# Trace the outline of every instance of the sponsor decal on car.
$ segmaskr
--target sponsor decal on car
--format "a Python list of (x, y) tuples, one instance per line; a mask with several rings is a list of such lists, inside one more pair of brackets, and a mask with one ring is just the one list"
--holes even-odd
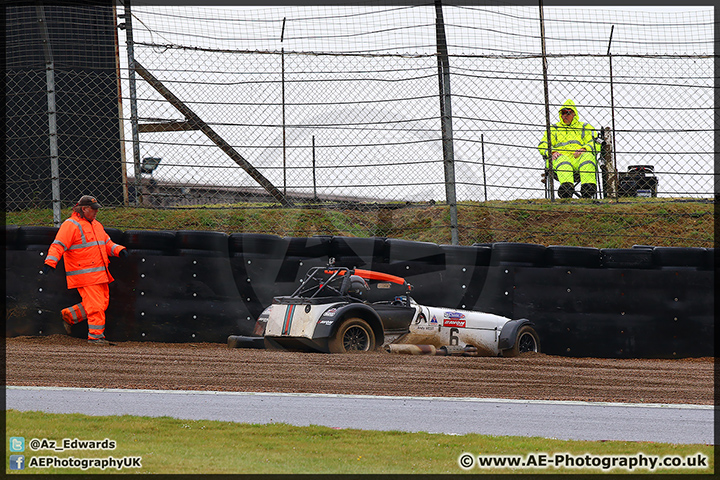
[(432, 324), (438, 324), (438, 321), (435, 315), (434, 314), (430, 322)]
[(464, 319), (465, 317), (464, 313), (458, 312), (445, 312), (444, 314), (444, 318), (447, 319)]
[(337, 310), (337, 308), (330, 308), (323, 313), (323, 316), (331, 317), (335, 315)]
[(435, 331), (436, 329), (436, 327), (435, 326), (425, 325), (418, 325), (414, 328), (419, 331)]
[(443, 324), (443, 326), (448, 327), (455, 327), (462, 328), (466, 327), (466, 320), (462, 319), (444, 319)]
[(321, 320), (317, 322), (319, 323), (317, 324), (327, 325), (331, 325), (333, 324), (333, 320)]

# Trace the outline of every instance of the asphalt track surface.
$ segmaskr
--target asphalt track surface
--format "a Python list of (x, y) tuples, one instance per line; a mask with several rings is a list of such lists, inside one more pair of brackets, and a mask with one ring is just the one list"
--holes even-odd
[(284, 423), (298, 426), (317, 425), (340, 428), (456, 434), (478, 433), (487, 435), (534, 436), (567, 440), (609, 440), (642, 441), (681, 444), (713, 444), (713, 410), (711, 406), (574, 402), (464, 398), (404, 397), (313, 394), (297, 394), (110, 389), (89, 389), (46, 387), (8, 387), (6, 391), (7, 408), (23, 411), (39, 410), (50, 413), (86, 413), (91, 411), (93, 415), (132, 415), (156, 417), (164, 416), (192, 420), (216, 420), (255, 424)]
[(344, 428), (531, 436), (565, 439), (616, 440), (713, 444), (714, 358), (664, 360), (571, 358), (528, 353), (516, 358), (429, 357), (384, 353), (338, 355), (235, 349), (222, 344), (171, 344), (144, 342), (119, 342), (113, 347), (90, 346), (85, 340), (62, 335), (6, 338), (6, 408), (106, 415), (127, 414), (151, 416), (167, 415), (179, 418), (225, 420), (252, 423), (282, 422), (297, 425), (313, 424)]

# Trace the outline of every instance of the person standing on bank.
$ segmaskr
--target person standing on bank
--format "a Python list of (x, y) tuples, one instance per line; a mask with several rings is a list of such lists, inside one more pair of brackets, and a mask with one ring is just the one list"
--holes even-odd
[[(571, 198), (575, 192), (574, 185), (574, 176), (577, 172), (580, 178), (582, 198), (594, 198), (597, 189), (596, 182), (596, 174), (597, 166), (595, 153), (595, 130), (591, 125), (580, 121), (577, 109), (573, 100), (567, 99), (559, 110), (560, 121), (550, 126), (552, 153), (553, 169), (559, 183), (558, 196), (562, 198)], [(546, 168), (549, 168), (547, 131), (538, 147), (540, 153), (546, 160)]]
[(83, 195), (73, 208), (72, 216), (64, 221), (48, 251), (42, 271), (43, 275), (54, 271), (60, 259), (65, 255), (65, 267), (68, 289), (76, 288), (82, 297), (82, 302), (62, 310), (62, 316), (66, 332), (70, 334), (72, 325), (88, 320), (88, 342), (92, 344), (109, 345), (104, 335), (105, 325), (105, 312), (109, 304), (109, 284), (114, 280), (108, 269), (110, 256), (125, 257), (129, 254), (124, 246), (114, 243), (96, 218), (100, 205), (93, 196)]

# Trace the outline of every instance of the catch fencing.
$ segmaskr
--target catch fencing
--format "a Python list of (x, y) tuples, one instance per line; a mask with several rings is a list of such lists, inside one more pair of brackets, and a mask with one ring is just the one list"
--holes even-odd
[[(713, 202), (716, 123), (714, 105), (714, 13), (712, 8), (655, 9), (554, 7), (487, 2), (381, 4), (243, 7), (163, 6), (117, 3), (117, 48), (107, 59), (84, 55), (85, 65), (54, 64), (51, 69), (66, 82), (57, 97), (102, 96), (117, 104), (111, 113), (75, 102), (57, 114), (82, 118), (57, 124), (57, 145), (53, 146), (52, 118), (19, 114), (10, 117), (9, 145), (25, 145), (21, 150), (8, 149), (8, 170), (21, 169), (27, 155), (50, 165), (54, 154), (59, 159), (58, 174), (49, 168), (38, 176), (13, 175), (5, 199), (18, 208), (53, 205), (56, 209), (73, 204), (80, 189), (100, 188), (104, 205), (153, 208), (308, 209), (326, 211), (362, 211), (386, 223), (388, 210), (407, 209), (415, 213), (391, 215), (389, 232), (403, 238), (420, 211), (441, 216), (447, 243), (500, 242), (529, 229), (542, 233), (528, 239), (546, 244), (558, 243), (569, 233), (561, 218), (571, 209), (587, 217), (581, 228), (571, 227), (590, 246), (604, 246), (605, 237), (620, 236), (650, 218), (629, 208), (620, 228), (608, 227), (604, 205)], [(603, 133), (604, 144), (597, 143), (600, 191), (595, 199), (560, 200), (537, 146), (549, 124), (558, 122), (558, 109), (569, 98), (578, 106), (579, 119)], [(33, 109), (45, 102), (50, 65), (47, 54), (30, 67), (36, 75), (8, 73), (8, 80), (23, 79), (8, 100), (20, 103), (22, 87), (39, 91)], [(57, 30), (92, 26), (91, 7), (44, 7), (58, 22)], [(712, 220), (693, 238), (680, 234), (660, 240), (664, 245), (713, 245)], [(97, 89), (89, 79), (101, 67), (116, 65), (118, 89)], [(493, 222), (472, 223), (470, 217), (509, 215), (525, 217), (511, 232)], [(11, 17), (20, 23), (37, 22), (38, 9), (17, 7)], [(23, 56), (22, 38), (8, 37), (8, 65)], [(317, 234), (369, 235), (377, 231), (318, 229)], [(85, 156), (96, 160), (92, 167), (68, 175)], [(272, 233), (291, 235), (294, 227), (279, 222)], [(118, 148), (107, 154), (92, 151), (108, 141)], [(30, 122), (44, 126), (39, 133), (28, 135)]]

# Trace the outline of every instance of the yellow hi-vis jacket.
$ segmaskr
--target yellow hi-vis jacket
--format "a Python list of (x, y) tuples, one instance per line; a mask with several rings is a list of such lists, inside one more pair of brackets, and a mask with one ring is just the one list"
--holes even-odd
[[(550, 126), (552, 150), (570, 156), (577, 150), (584, 147), (586, 151), (592, 154), (596, 154), (595, 139), (594, 141), (595, 129), (588, 123), (580, 122), (577, 109), (573, 100), (567, 99), (557, 112), (561, 121)], [(547, 137), (547, 130), (538, 146), (540, 154), (545, 158), (549, 157)], [(563, 121), (560, 111), (567, 108), (572, 109), (575, 113), (572, 122), (567, 126)]]
[(109, 256), (117, 256), (125, 247), (113, 242), (100, 222), (96, 220), (89, 222), (78, 213), (73, 212), (70, 218), (64, 221), (49, 249), (45, 264), (55, 267), (61, 258), (65, 255), (65, 267), (67, 284), (69, 289), (111, 282), (114, 280), (109, 271)]

